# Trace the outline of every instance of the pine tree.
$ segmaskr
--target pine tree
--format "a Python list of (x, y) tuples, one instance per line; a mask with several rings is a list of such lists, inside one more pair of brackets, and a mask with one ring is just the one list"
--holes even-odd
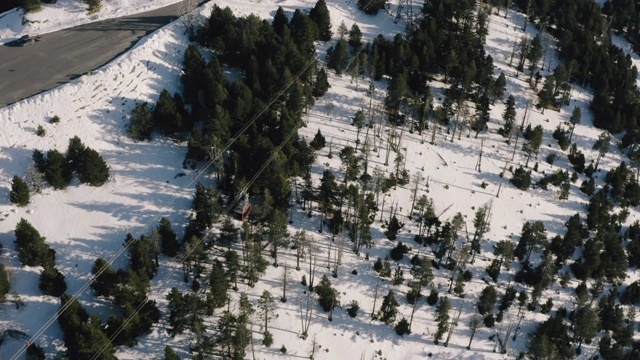
[(448, 297), (440, 298), (440, 301), (437, 307), (435, 319), (438, 323), (437, 330), (434, 334), (434, 343), (437, 345), (447, 331), (449, 324), (449, 319), (450, 317), (448, 313), (451, 307)]
[(399, 305), (392, 290), (389, 290), (388, 294), (383, 297), (383, 301), (378, 313), (378, 318), (386, 324), (390, 324), (394, 322), (398, 311), (397, 307)]
[(215, 260), (209, 278), (209, 282), (211, 297), (211, 305), (215, 308), (219, 308), (223, 307), (227, 304), (227, 300), (228, 284), (225, 272), (222, 264), (219, 260)]
[(349, 60), (348, 45), (346, 40), (342, 39), (343, 40), (338, 40), (334, 47), (327, 49), (327, 68), (334, 70), (338, 75), (342, 74), (346, 70)]
[(166, 329), (170, 336), (174, 336), (183, 333), (187, 326), (189, 309), (185, 297), (177, 287), (173, 287), (167, 296), (169, 312), (169, 327)]
[(180, 360), (180, 358), (171, 347), (167, 345), (166, 347), (165, 345), (164, 356), (164, 360)]
[(269, 333), (268, 326), (269, 320), (273, 319), (275, 315), (274, 314), (275, 309), (274, 306), (274, 299), (272, 295), (268, 290), (264, 290), (258, 301), (259, 316), (264, 322), (264, 334)]
[(326, 4), (325, 0), (318, 0), (314, 6), (309, 13), (309, 18), (315, 23), (317, 27), (318, 39), (325, 42), (331, 40), (332, 33), (331, 30), (331, 19), (329, 11)]
[(494, 101), (503, 97), (505, 91), (506, 85), (506, 80), (504, 72), (501, 71), (500, 75), (499, 76), (495, 81), (493, 85), (492, 92), (492, 97), (493, 97), (492, 101)]
[(64, 156), (61, 153), (54, 149), (47, 152), (45, 178), (50, 185), (54, 187), (54, 189), (64, 189), (70, 183), (72, 176), (72, 172), (67, 163)]
[(195, 106), (199, 106), (198, 92), (204, 87), (204, 71), (206, 64), (201, 52), (198, 47), (193, 44), (190, 44), (185, 51), (183, 66), (183, 73), (181, 77), (181, 81), (184, 89), (185, 98), (187, 102)]
[(102, 157), (98, 153), (98, 152), (88, 147), (82, 154), (82, 159), (78, 168), (77, 167), (77, 172), (79, 179), (82, 183), (86, 183), (92, 186), (102, 186), (109, 178), (109, 167)]
[(45, 238), (41, 236), (37, 230), (25, 219), (21, 219), (15, 229), (15, 247), (19, 258), (23, 266), (35, 266), (52, 267), (55, 262), (55, 251), (52, 249), (44, 242)]
[(9, 196), (11, 203), (15, 204), (19, 206), (26, 206), (29, 202), (30, 196), (29, 192), (29, 188), (25, 181), (23, 181), (19, 176), (14, 176), (12, 180), (11, 189)]
[(57, 268), (50, 266), (45, 267), (41, 273), (39, 280), (39, 288), (44, 295), (59, 297), (63, 295), (67, 291), (67, 286), (65, 282), (65, 278), (63, 274), (59, 272)]
[(354, 49), (359, 50), (362, 45), (362, 33), (360, 29), (356, 23), (354, 23), (351, 28), (348, 35), (348, 44)]
[(173, 97), (171, 95), (165, 88), (160, 92), (159, 98), (153, 113), (153, 120), (157, 128), (163, 133), (168, 135), (173, 134), (183, 127), (182, 117), (178, 110)]
[[(318, 70), (313, 88), (312, 93), (314, 97), (320, 97), (324, 95), (328, 90), (330, 86), (327, 73), (324, 67), (323, 67)], [(310, 144), (312, 147), (314, 146)]]
[(589, 341), (595, 336), (600, 328), (599, 318), (594, 310), (591, 307), (587, 306), (576, 310), (575, 314), (574, 327), (574, 336), (579, 343), (578, 346), (578, 352), (580, 349), (583, 341), (591, 342)]
[(151, 134), (154, 128), (153, 114), (146, 103), (138, 103), (132, 112), (130, 118), (131, 118), (128, 132), (130, 137), (136, 140), (140, 141), (147, 140), (151, 140)]
[(581, 121), (581, 108), (580, 108), (576, 106), (574, 109), (570, 118), (571, 128), (571, 130), (569, 138), (569, 143), (571, 143), (571, 141), (576, 125), (580, 123)]
[(0, 301), (4, 302), (9, 291), (11, 287), (8, 274), (4, 265), (0, 263)]
[(478, 312), (482, 315), (484, 315), (492, 310), (497, 300), (497, 294), (495, 288), (490, 285), (483, 289), (480, 296), (477, 304), (478, 308)]
[(498, 131), (502, 136), (506, 138), (510, 138), (512, 131), (514, 127), (516, 114), (515, 105), (515, 98), (511, 94), (507, 99), (505, 111), (502, 118), (505, 122), (503, 126)]
[(176, 256), (180, 248), (180, 246), (177, 240), (177, 236), (173, 230), (170, 221), (166, 217), (162, 217), (159, 224), (157, 227), (157, 230), (160, 236), (161, 250), (162, 253), (167, 256), (172, 257)]
[(595, 165), (595, 170), (597, 170), (600, 162), (601, 158), (605, 156), (609, 151), (611, 139), (611, 135), (606, 131), (599, 135), (599, 137), (593, 145), (592, 149), (598, 151), (598, 156)]

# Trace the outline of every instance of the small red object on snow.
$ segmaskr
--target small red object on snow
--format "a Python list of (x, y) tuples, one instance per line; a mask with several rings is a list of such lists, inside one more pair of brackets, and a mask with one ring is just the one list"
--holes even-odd
[(241, 219), (243, 223), (245, 220), (249, 215), (252, 209), (252, 208), (251, 204), (247, 204), (244, 208), (242, 212), (242, 214)]

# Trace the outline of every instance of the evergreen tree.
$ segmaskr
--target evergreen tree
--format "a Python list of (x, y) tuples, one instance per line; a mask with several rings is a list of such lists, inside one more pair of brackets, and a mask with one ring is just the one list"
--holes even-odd
[(477, 304), (478, 308), (478, 312), (482, 315), (484, 315), (492, 310), (497, 300), (497, 294), (495, 288), (490, 285), (483, 289), (480, 296)]
[(160, 92), (159, 98), (153, 113), (154, 122), (157, 128), (163, 133), (167, 135), (171, 135), (180, 130), (183, 126), (182, 116), (179, 112), (173, 97), (171, 95), (165, 88)]
[(15, 204), (19, 206), (26, 206), (29, 202), (30, 196), (29, 192), (29, 188), (25, 181), (23, 181), (19, 176), (14, 176), (12, 180), (11, 189), (9, 196), (11, 203)]
[(440, 298), (440, 301), (437, 307), (435, 319), (438, 323), (437, 330), (434, 334), (434, 343), (437, 345), (447, 331), (449, 326), (449, 321), (450, 317), (448, 313), (451, 307), (448, 297)]
[(184, 59), (183, 72), (181, 80), (184, 89), (185, 101), (195, 106), (199, 106), (198, 92), (204, 87), (204, 71), (206, 64), (201, 52), (197, 46), (193, 44), (190, 44), (185, 51)]
[(392, 290), (389, 290), (388, 294), (383, 297), (383, 301), (378, 313), (378, 318), (386, 324), (390, 324), (394, 322), (398, 311), (397, 307), (399, 305)]
[(596, 336), (597, 333), (600, 328), (599, 319), (595, 311), (591, 307), (587, 306), (576, 310), (574, 317), (574, 335), (575, 339), (579, 342), (578, 349), (580, 349), (583, 341), (590, 342), (592, 338)]
[(86, 150), (82, 152), (82, 159), (78, 168), (76, 169), (79, 179), (82, 183), (86, 183), (92, 186), (102, 186), (109, 178), (109, 167), (102, 157), (98, 153), (98, 152), (90, 148), (86, 148)]
[(533, 223), (527, 221), (523, 226), (519, 243), (514, 251), (514, 255), (516, 255), (521, 262), (528, 264), (532, 251), (545, 243), (547, 239), (546, 234), (546, 230), (543, 223), (540, 220)]
[(130, 118), (131, 118), (128, 132), (130, 137), (136, 140), (140, 141), (147, 140), (151, 140), (151, 134), (154, 128), (153, 114), (146, 103), (138, 103), (132, 112)]
[(384, 9), (385, 8), (386, 0), (358, 0), (357, 2), (360, 10), (369, 15), (377, 15), (379, 11)]
[(78, 136), (75, 136), (69, 140), (67, 151), (65, 155), (65, 159), (70, 169), (75, 172), (78, 172), (81, 167), (84, 160), (84, 152), (86, 151), (86, 147)]
[(180, 360), (180, 358), (171, 347), (167, 345), (166, 347), (165, 345), (164, 356), (164, 360)]
[(598, 156), (595, 165), (595, 170), (597, 170), (600, 162), (601, 158), (605, 156), (609, 151), (611, 139), (611, 135), (606, 131), (599, 135), (598, 139), (593, 145), (592, 149), (598, 151)]
[(11, 287), (8, 274), (4, 265), (5, 264), (0, 264), (0, 301), (4, 302), (9, 291)]
[(503, 114), (503, 119), (505, 122), (502, 128), (498, 131), (503, 137), (510, 138), (515, 122), (516, 113), (515, 106), (515, 100), (512, 94), (507, 99), (505, 111)]
[(342, 74), (347, 69), (347, 65), (349, 61), (348, 45), (346, 40), (342, 39), (337, 41), (335, 45), (327, 50), (327, 68), (334, 70), (338, 75)]
[(166, 331), (172, 336), (183, 333), (187, 326), (188, 322), (188, 317), (189, 311), (188, 304), (184, 296), (177, 287), (173, 287), (167, 296), (169, 312), (169, 326)]
[(177, 240), (177, 236), (173, 230), (170, 221), (166, 217), (162, 217), (159, 224), (157, 227), (157, 230), (160, 236), (160, 242), (161, 252), (167, 256), (172, 257), (176, 256), (180, 248), (180, 246)]
[(542, 109), (542, 114), (544, 114), (545, 109), (552, 105), (555, 106), (555, 94), (554, 90), (556, 86), (555, 78), (552, 74), (545, 79), (542, 90), (538, 93), (539, 101), (539, 105)]
[(362, 45), (362, 33), (360, 29), (356, 23), (354, 23), (349, 31), (348, 38), (348, 43), (351, 47), (355, 49), (359, 49)]
[(61, 153), (54, 149), (47, 152), (45, 178), (50, 185), (54, 187), (54, 189), (64, 189), (70, 183), (72, 176), (72, 172), (67, 163), (64, 156)]
[(44, 295), (48, 295), (58, 297), (62, 296), (67, 290), (67, 286), (65, 282), (65, 278), (63, 274), (59, 272), (57, 268), (50, 266), (44, 268), (40, 275), (39, 282), (39, 288)]
[(237, 228), (234, 225), (230, 217), (226, 216), (224, 219), (222, 225), (220, 229), (219, 240), (219, 244), (229, 247), (237, 241), (239, 232)]
[(576, 106), (574, 109), (570, 118), (571, 128), (571, 130), (569, 138), (570, 143), (576, 126), (576, 125), (580, 123), (581, 121), (581, 108), (580, 108)]
[(268, 333), (268, 325), (269, 321), (275, 317), (274, 312), (275, 311), (274, 304), (274, 299), (272, 295), (268, 290), (264, 290), (258, 301), (258, 306), (260, 318), (264, 321), (264, 334)]
[(53, 267), (55, 260), (55, 251), (48, 246), (45, 242), (45, 238), (41, 236), (37, 230), (25, 219), (21, 219), (15, 229), (15, 240), (14, 242), (18, 257), (23, 266), (34, 266)]
[(330, 86), (327, 73), (324, 67), (321, 67), (318, 71), (312, 92), (313, 96), (320, 97), (324, 95), (328, 90)]
[(140, 239), (136, 239), (131, 236), (131, 234), (127, 234), (125, 241), (126, 244), (129, 244), (129, 253), (130, 269), (138, 275), (147, 281), (151, 280), (156, 275), (158, 267), (158, 257), (159, 251), (157, 243), (149, 237), (144, 235), (141, 235)]
[(319, 297), (319, 302), (325, 312), (327, 311), (331, 311), (339, 305), (339, 294), (336, 289), (332, 287), (330, 280), (324, 274), (319, 284), (314, 287), (314, 291)]
[(211, 296), (210, 301), (211, 305), (215, 308), (219, 308), (223, 307), (227, 304), (227, 300), (228, 284), (225, 272), (222, 264), (219, 260), (215, 260), (209, 278), (209, 283)]
[(325, 0), (318, 0), (314, 6), (309, 13), (309, 18), (316, 24), (317, 28), (317, 32), (319, 40), (323, 41), (327, 41), (331, 40), (332, 33), (331, 30), (331, 19), (329, 11), (326, 4)]
[(498, 77), (495, 81), (491, 90), (492, 90), (492, 95), (493, 99), (492, 100), (494, 101), (498, 99), (502, 99), (503, 96), (506, 88), (506, 78), (504, 72), (501, 71), (500, 75)]
[(523, 190), (527, 190), (531, 184), (531, 172), (526, 170), (521, 166), (514, 171), (512, 179), (510, 180), (518, 189)]
[(401, 108), (408, 93), (408, 85), (407, 78), (408, 76), (406, 72), (395, 74), (392, 79), (388, 88), (387, 95), (385, 99), (385, 109), (388, 114), (389, 120), (392, 124), (399, 125), (403, 122), (400, 117)]

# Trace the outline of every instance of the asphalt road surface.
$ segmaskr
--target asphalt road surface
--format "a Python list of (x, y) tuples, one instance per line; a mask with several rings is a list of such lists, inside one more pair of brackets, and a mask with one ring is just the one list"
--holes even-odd
[(0, 108), (4, 106), (56, 87), (107, 63), (133, 46), (139, 39), (176, 19), (183, 3), (180, 3), (144, 13), (92, 23), (43, 35), (40, 41), (23, 47), (6, 45), (0, 47)]

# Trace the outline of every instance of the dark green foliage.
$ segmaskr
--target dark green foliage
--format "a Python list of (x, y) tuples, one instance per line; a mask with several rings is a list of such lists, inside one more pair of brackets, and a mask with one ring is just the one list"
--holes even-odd
[(383, 301), (378, 313), (378, 318), (386, 324), (390, 324), (394, 322), (398, 312), (397, 308), (399, 304), (395, 298), (395, 295), (393, 291), (389, 290), (388, 294), (383, 297)]
[(515, 105), (515, 98), (511, 94), (506, 101), (506, 107), (502, 117), (505, 122), (503, 126), (497, 132), (504, 137), (508, 138), (510, 137), (514, 127), (516, 114)]
[(585, 157), (583, 153), (577, 149), (577, 145), (575, 143), (571, 145), (570, 151), (568, 157), (569, 162), (571, 163), (576, 172), (581, 173), (584, 171), (585, 167)]
[(312, 92), (313, 96), (320, 97), (324, 95), (328, 90), (330, 86), (327, 73), (324, 67), (321, 67), (318, 71)]
[(497, 294), (495, 288), (490, 285), (485, 287), (481, 293), (480, 297), (477, 304), (478, 308), (478, 312), (482, 315), (485, 315), (486, 313), (491, 311), (497, 300)]
[(640, 305), (640, 282), (636, 281), (626, 287), (626, 288), (623, 292), (620, 297), (620, 303), (627, 305)]
[(438, 294), (437, 290), (434, 288), (432, 288), (428, 297), (427, 298), (427, 303), (431, 306), (435, 305), (437, 302), (439, 297)]
[(311, 142), (309, 144), (310, 147), (315, 150), (319, 150), (325, 147), (326, 143), (324, 137), (320, 131), (320, 129), (318, 129), (318, 131)]
[(398, 243), (395, 247), (390, 250), (390, 257), (395, 261), (400, 261), (411, 249), (411, 248), (407, 246), (402, 244), (402, 242), (398, 242)]
[(546, 302), (545, 303), (541, 305), (541, 313), (546, 314), (551, 310), (553, 306), (553, 302), (552, 298), (548, 298)]
[(162, 217), (157, 228), (158, 233), (160, 236), (160, 242), (161, 252), (167, 256), (172, 257), (176, 256), (180, 248), (180, 246), (177, 240), (177, 236), (173, 230), (170, 221), (166, 217)]
[(180, 360), (180, 358), (171, 347), (167, 345), (166, 347), (165, 345), (164, 356), (164, 360)]
[(130, 118), (131, 118), (128, 132), (130, 137), (135, 140), (142, 141), (151, 139), (151, 134), (154, 128), (154, 124), (153, 115), (151, 111), (146, 103), (138, 103), (132, 112)]
[(39, 172), (44, 173), (46, 173), (45, 172), (47, 168), (47, 164), (45, 155), (39, 150), (38, 151), (37, 149), (33, 151), (32, 158), (34, 162), (34, 165)]
[(4, 301), (11, 287), (11, 285), (9, 279), (8, 274), (4, 265), (5, 264), (0, 264), (0, 301)]
[(402, 227), (395, 215), (394, 215), (389, 223), (388, 228), (386, 232), (387, 238), (392, 241), (396, 240), (397, 233)]
[(347, 313), (348, 313), (350, 317), (355, 318), (357, 315), (359, 308), (360, 308), (359, 305), (358, 301), (354, 300), (352, 300), (347, 306)]
[(263, 335), (263, 338), (262, 343), (265, 347), (269, 348), (273, 343), (273, 336), (270, 331), (265, 331)]
[(68, 295), (64, 295), (61, 299), (61, 307), (66, 310), (61, 312), (58, 321), (63, 332), (66, 349), (66, 355), (69, 359), (86, 360), (92, 359), (101, 360), (115, 360), (115, 348), (107, 335), (103, 330), (100, 320), (94, 316), (90, 317), (77, 300), (73, 299)]
[(35, 12), (41, 9), (41, 5), (40, 0), (20, 0), (21, 5), (25, 11), (26, 13), (31, 12)]
[(163, 89), (160, 94), (158, 101), (153, 112), (153, 121), (156, 127), (163, 133), (167, 135), (170, 135), (175, 133), (183, 128), (183, 121), (182, 114), (176, 103), (170, 93), (165, 89)]
[(359, 49), (362, 45), (362, 33), (359, 27), (356, 23), (354, 23), (349, 31), (348, 36), (348, 44), (355, 49)]
[(382, 259), (378, 257), (376, 261), (374, 262), (373, 269), (375, 271), (378, 273), (383, 269), (383, 266)]
[(52, 117), (49, 121), (49, 123), (54, 124), (56, 124), (60, 122), (60, 120), (59, 116), (56, 115)]
[(357, 1), (359, 9), (363, 11), (365, 13), (371, 15), (377, 15), (379, 11), (384, 9), (385, 8), (386, 0), (359, 0)]
[(37, 136), (42, 137), (44, 137), (46, 134), (46, 132), (43, 126), (42, 125), (38, 125), (36, 132)]
[(406, 318), (403, 317), (395, 326), (394, 328), (397, 334), (401, 336), (403, 336), (406, 334), (411, 334), (409, 322)]
[(30, 196), (29, 192), (29, 188), (25, 181), (18, 176), (14, 176), (12, 180), (11, 189), (9, 196), (11, 203), (15, 204), (19, 206), (26, 206), (29, 202)]
[(510, 180), (518, 189), (527, 191), (531, 183), (531, 171), (527, 171), (520, 165), (514, 172), (512, 179)]
[(495, 326), (496, 319), (492, 313), (489, 313), (484, 317), (483, 322), (486, 327), (491, 328)]
[(98, 152), (88, 147), (82, 154), (82, 160), (79, 167), (75, 168), (79, 179), (82, 183), (86, 183), (92, 186), (102, 186), (109, 178), (109, 167), (103, 159), (98, 153)]
[(203, 88), (205, 64), (205, 61), (199, 48), (193, 44), (190, 44), (185, 51), (184, 59), (183, 72), (181, 80), (184, 89), (185, 101), (195, 106), (199, 106), (199, 101), (198, 96), (199, 90)]
[(172, 336), (183, 333), (188, 326), (190, 310), (189, 307), (190, 304), (189, 299), (190, 295), (185, 295), (176, 288), (174, 287), (167, 296), (169, 312), (169, 323), (170, 327), (167, 328), (167, 332)]
[(27, 347), (26, 352), (26, 360), (45, 360), (46, 358), (44, 350), (39, 346), (36, 344), (31, 344)]
[(151, 280), (157, 272), (158, 264), (158, 258), (159, 250), (156, 242), (149, 237), (143, 235), (138, 239), (133, 239), (129, 233), (125, 241), (129, 246), (130, 269), (137, 273), (139, 276), (146, 277), (146, 279)]
[(337, 306), (339, 305), (339, 294), (336, 289), (333, 288), (329, 279), (324, 274), (319, 284), (315, 286), (314, 291), (319, 297), (319, 302), (325, 312), (333, 310)]
[(553, 133), (553, 137), (558, 143), (562, 150), (564, 150), (568, 149), (571, 144), (570, 141), (569, 137), (567, 135), (567, 130), (563, 129), (559, 124), (554, 131)]
[(211, 305), (215, 308), (219, 308), (223, 307), (227, 304), (227, 300), (228, 284), (227, 279), (222, 263), (218, 260), (216, 260), (213, 265), (209, 278), (209, 283), (211, 295), (210, 300)]
[(314, 6), (309, 13), (309, 18), (316, 24), (317, 30), (318, 39), (325, 42), (331, 40), (332, 33), (331, 30), (331, 20), (329, 11), (326, 4), (325, 0), (318, 0)]
[(590, 196), (595, 192), (595, 181), (592, 177), (583, 181), (580, 187), (580, 190), (587, 195)]
[(553, 357), (555, 359), (572, 359), (574, 355), (570, 345), (571, 343), (568, 333), (568, 326), (564, 323), (562, 317), (557, 315), (550, 317), (544, 322), (540, 324), (534, 332), (530, 334), (528, 348), (530, 356), (537, 359), (544, 359)]
[(15, 229), (15, 239), (14, 244), (20, 260), (23, 266), (35, 266), (52, 267), (55, 263), (55, 251), (52, 249), (44, 242), (45, 238), (41, 236), (37, 230), (25, 219), (21, 219)]
[(339, 39), (335, 45), (327, 50), (327, 68), (334, 70), (336, 74), (340, 74), (347, 70), (346, 69), (349, 59), (349, 51), (347, 41), (343, 39)]
[(72, 170), (67, 163), (64, 155), (56, 150), (48, 150), (46, 158), (46, 163), (45, 178), (50, 185), (54, 187), (54, 189), (63, 189), (67, 187), (72, 178)]
[(448, 313), (451, 307), (448, 297), (443, 297), (445, 298), (441, 298), (437, 306), (435, 319), (438, 323), (437, 330), (434, 334), (434, 343), (438, 344), (439, 340), (441, 339), (448, 329), (448, 324), (450, 317)]
[[(101, 258), (97, 258), (92, 267), (92, 274), (97, 275), (93, 282), (90, 285), (96, 296), (109, 296), (113, 295), (114, 291), (117, 286), (119, 280), (118, 275), (115, 271), (111, 269), (107, 261)], [(99, 271), (101, 273), (98, 275)]]
[(58, 269), (54, 267), (45, 267), (43, 271), (41, 272), (39, 280), (39, 288), (44, 295), (48, 295), (58, 297), (62, 296), (66, 292), (67, 288), (64, 275), (58, 271)]

